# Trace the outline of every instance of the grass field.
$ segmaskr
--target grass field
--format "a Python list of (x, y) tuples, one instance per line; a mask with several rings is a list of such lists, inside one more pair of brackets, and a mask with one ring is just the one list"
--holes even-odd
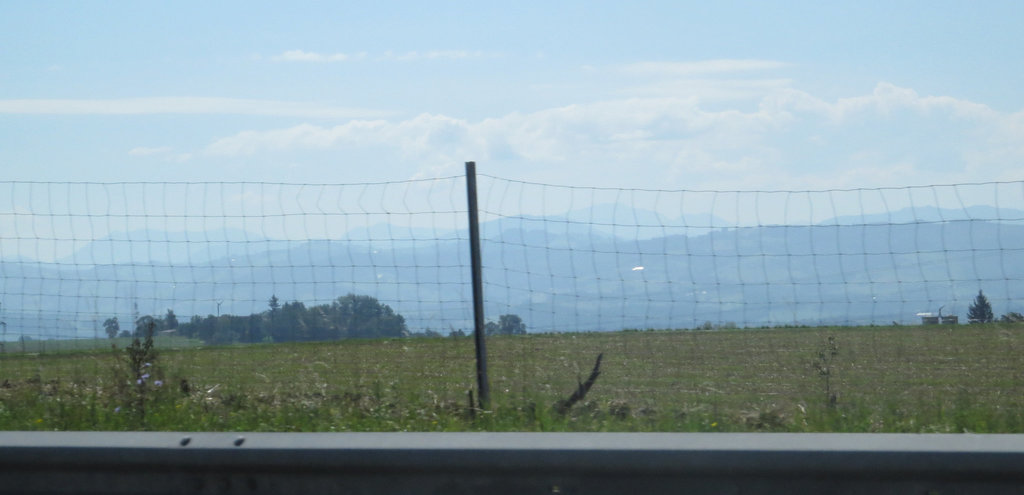
[[(112, 344), (122, 347), (127, 346), (132, 340), (124, 336), (112, 339), (77, 339), (55, 340), (26, 340), (3, 342), (0, 353), (58, 353), (70, 351), (109, 350)], [(180, 349), (196, 347), (201, 345), (201, 340), (178, 337), (157, 336), (154, 340), (159, 347), (166, 349)]]
[[(487, 410), (470, 410), (467, 392), (476, 387), (472, 338), (403, 339), (213, 347), (161, 348), (140, 385), (125, 369), (123, 351), (81, 349), (41, 353), (4, 352), (0, 357), (0, 430), (332, 431), (788, 431), (847, 432), (1024, 432), (1024, 325), (994, 324), (965, 326), (853, 327), (710, 331), (667, 331), (534, 335), (488, 339), (492, 404)], [(552, 406), (568, 397), (589, 374), (599, 352), (604, 354), (600, 376), (587, 396), (563, 417)]]

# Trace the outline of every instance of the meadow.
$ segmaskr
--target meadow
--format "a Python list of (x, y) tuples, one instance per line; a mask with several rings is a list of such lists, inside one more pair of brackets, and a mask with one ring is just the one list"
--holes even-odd
[[(491, 392), (490, 408), (470, 407), (470, 391), (475, 389), (475, 365), (472, 338), (413, 338), (211, 347), (173, 341), (155, 342), (156, 356), (139, 357), (133, 366), (127, 358), (128, 341), (60, 349), (51, 345), (46, 352), (22, 352), (8, 346), (0, 356), (0, 430), (312, 431), (680, 431), (893, 432), (1024, 432), (1024, 325), (995, 323), (982, 325), (639, 331), (490, 337), (487, 341)], [(603, 354), (599, 376), (587, 395), (562, 415), (554, 407), (567, 398), (591, 372), (598, 354)]]

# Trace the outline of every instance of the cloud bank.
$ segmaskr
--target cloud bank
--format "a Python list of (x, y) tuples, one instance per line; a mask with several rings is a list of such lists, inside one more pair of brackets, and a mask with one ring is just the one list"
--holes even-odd
[(363, 52), (352, 54), (341, 53), (323, 54), (312, 52), (308, 52), (301, 50), (290, 50), (278, 55), (271, 57), (271, 61), (282, 62), (307, 62), (320, 63), (343, 62), (355, 61), (365, 59), (367, 54)]
[(943, 96), (922, 96), (911, 89), (880, 82), (871, 93), (829, 102), (783, 85), (769, 86), (750, 110), (718, 109), (698, 97), (636, 97), (562, 106), (529, 113), (512, 113), (475, 122), (440, 114), (423, 114), (405, 120), (359, 119), (332, 126), (305, 124), (277, 129), (244, 131), (215, 140), (205, 150), (208, 155), (238, 157), (298, 151), (327, 151), (336, 155), (359, 150), (392, 151), (401, 159), (436, 170), (439, 164), (476, 160), (517, 169), (516, 177), (539, 175), (578, 183), (581, 168), (590, 185), (606, 185), (611, 181), (630, 188), (657, 185), (735, 189), (861, 187), (988, 180), (1020, 179), (1019, 164), (1024, 157), (1024, 113), (1006, 114), (974, 102)]

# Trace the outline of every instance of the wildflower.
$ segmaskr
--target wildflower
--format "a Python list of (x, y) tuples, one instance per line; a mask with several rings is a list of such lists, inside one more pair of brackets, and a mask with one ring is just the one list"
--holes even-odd
[(145, 380), (149, 378), (150, 376), (150, 374), (146, 373), (141, 376), (141, 379)]
[(717, 422), (713, 422), (709, 425), (712, 427), (713, 427), (713, 428), (718, 426), (718, 423)]
[(137, 379), (136, 382), (139, 386), (140, 385), (143, 383), (143, 380), (141, 379)]
[(145, 363), (144, 363), (143, 367), (149, 367), (153, 365), (149, 362)]
[(115, 414), (116, 413), (119, 413), (121, 411), (121, 407), (119, 406), (114, 409)]
[(160, 387), (163, 385), (163, 381), (161, 380), (156, 380), (154, 383), (154, 384), (156, 387)]

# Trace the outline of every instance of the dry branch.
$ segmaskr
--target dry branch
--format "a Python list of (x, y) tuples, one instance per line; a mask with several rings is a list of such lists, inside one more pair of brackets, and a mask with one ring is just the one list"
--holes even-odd
[(569, 398), (556, 404), (555, 409), (560, 415), (565, 415), (573, 405), (582, 400), (596, 381), (600, 373), (600, 366), (604, 353), (600, 353), (597, 357), (593, 370), (585, 382), (579, 383), (577, 388)]
[(476, 412), (477, 408), (474, 399), (474, 395), (472, 389), (467, 391), (468, 397), (468, 412), (471, 420), (476, 421)]

